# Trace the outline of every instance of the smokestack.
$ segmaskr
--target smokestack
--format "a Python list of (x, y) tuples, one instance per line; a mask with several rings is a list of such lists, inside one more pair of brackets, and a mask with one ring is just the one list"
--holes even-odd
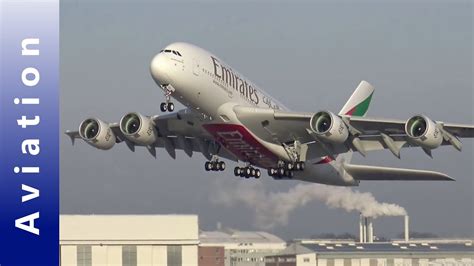
[(367, 241), (367, 217), (364, 217), (363, 220), (363, 243), (366, 243)]
[(363, 219), (364, 219), (361, 213), (359, 221), (359, 237), (360, 243), (363, 243), (364, 232), (363, 231)]
[(222, 226), (221, 222), (217, 222), (216, 226), (216, 230), (219, 231), (221, 231), (222, 227)]
[(373, 243), (373, 220), (372, 218), (368, 218), (368, 226), (367, 237), (368, 241), (366, 242)]
[(408, 242), (409, 240), (409, 217), (410, 216), (406, 215), (404, 217), (404, 232), (405, 242)]

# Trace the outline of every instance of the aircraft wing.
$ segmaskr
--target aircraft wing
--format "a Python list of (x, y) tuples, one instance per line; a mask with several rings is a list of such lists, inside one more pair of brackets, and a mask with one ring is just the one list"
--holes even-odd
[[(183, 150), (190, 158), (194, 152), (201, 152), (207, 159), (211, 160), (211, 154), (219, 153), (219, 156), (235, 161), (235, 157), (223, 149), (215, 150), (219, 147), (215, 145), (211, 136), (203, 130), (201, 117), (198, 114), (191, 112), (188, 108), (172, 114), (162, 115), (158, 115), (150, 117), (154, 123), (158, 136), (154, 144), (146, 147), (152, 156), (156, 157), (156, 148), (164, 148), (172, 158), (176, 158), (176, 150)], [(108, 125), (116, 138), (116, 143), (125, 143), (130, 150), (134, 152), (136, 146), (142, 146), (127, 139), (121, 131), (119, 127), (119, 123), (109, 123)], [(78, 131), (71, 131), (69, 130), (64, 133), (69, 136), (74, 145), (76, 139), (82, 139)]]
[[(297, 141), (308, 144), (308, 158), (312, 158), (329, 155), (335, 155), (352, 150), (361, 152), (364, 156), (367, 151), (388, 149), (399, 158), (401, 148), (420, 146), (410, 140), (405, 131), (405, 125), (406, 121), (400, 120), (374, 118), (354, 116), (335, 115), (344, 122), (351, 132), (349, 138), (343, 143), (334, 143), (322, 141), (316, 137), (310, 126), (310, 121), (315, 113), (288, 112), (266, 108), (261, 108), (237, 106), (233, 108), (239, 120), (249, 128), (256, 135), (266, 141), (276, 143), (291, 143)], [(458, 138), (470, 138), (474, 137), (474, 125), (467, 125), (439, 122), (435, 122), (439, 128), (443, 137), (442, 145), (452, 145), (457, 149), (461, 150), (461, 143)], [(429, 149), (423, 150), (431, 156)], [(357, 143), (354, 143), (354, 138), (356, 138)]]
[(378, 180), (393, 181), (399, 180), (408, 181), (455, 181), (454, 179), (442, 173), (432, 171), (411, 169), (395, 168), (375, 166), (358, 165), (348, 164), (344, 164), (343, 167), (354, 179), (359, 180), (369, 180), (374, 181)]

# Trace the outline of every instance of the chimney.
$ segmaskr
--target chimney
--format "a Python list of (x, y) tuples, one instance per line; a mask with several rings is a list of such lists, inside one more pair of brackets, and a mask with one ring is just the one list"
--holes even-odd
[(404, 234), (405, 242), (408, 242), (409, 240), (409, 217), (410, 216), (406, 215), (404, 217)]
[(363, 243), (366, 243), (367, 241), (367, 217), (364, 217), (363, 220)]
[(364, 243), (363, 240), (364, 236), (363, 227), (363, 222), (364, 218), (361, 213), (359, 221), (359, 237), (360, 243)]
[(221, 222), (217, 222), (216, 226), (216, 230), (219, 231), (221, 231), (222, 227), (222, 226)]
[(367, 218), (368, 220), (367, 238), (367, 240), (368, 243), (373, 243), (373, 219), (371, 218)]

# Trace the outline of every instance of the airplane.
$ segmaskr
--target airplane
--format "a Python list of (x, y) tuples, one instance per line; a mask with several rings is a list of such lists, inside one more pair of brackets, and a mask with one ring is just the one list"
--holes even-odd
[[(472, 138), (474, 134), (474, 125), (447, 123), (433, 120), (425, 115), (415, 115), (406, 120), (371, 118), (365, 117), (374, 93), (374, 87), (366, 81), (361, 82), (337, 114), (327, 110), (312, 112), (296, 112), (289, 109), (212, 53), (189, 43), (177, 42), (167, 46), (152, 58), (150, 66), (151, 76), (164, 93), (165, 101), (160, 104), (161, 111), (172, 113), (148, 116), (137, 112), (126, 113), (118, 123), (108, 123), (97, 118), (87, 118), (80, 125), (78, 130), (65, 132), (72, 140), (81, 139), (97, 149), (109, 150), (117, 143), (124, 143), (133, 152), (137, 146), (145, 147), (152, 156), (157, 157), (156, 148), (164, 148), (172, 158), (176, 158), (176, 150), (181, 150), (190, 157), (196, 152), (201, 153), (207, 160), (204, 164), (205, 171), (222, 171), (227, 168), (223, 158), (236, 162), (233, 175), (244, 178), (261, 178), (261, 169), (266, 169), (269, 176), (277, 180), (291, 179), (337, 186), (358, 186), (360, 181), (373, 180), (431, 180), (448, 181), (454, 179), (445, 174), (433, 171), (350, 164), (354, 151), (365, 157), (368, 152), (387, 149), (400, 160), (401, 148), (419, 147), (431, 158), (432, 150), (444, 145), (450, 145), (461, 152), (460, 138)], [(174, 112), (172, 97), (187, 108)]]

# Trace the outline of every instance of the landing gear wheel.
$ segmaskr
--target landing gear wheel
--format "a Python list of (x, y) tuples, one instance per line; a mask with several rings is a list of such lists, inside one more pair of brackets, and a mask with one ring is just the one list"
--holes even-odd
[(278, 176), (280, 177), (284, 176), (285, 172), (285, 169), (283, 168), (278, 168), (277, 171)]
[(169, 112), (173, 112), (174, 110), (174, 104), (172, 102), (168, 102), (167, 105), (167, 109)]
[(261, 177), (261, 171), (258, 169), (256, 169), (255, 179), (256, 177), (257, 179)]
[(292, 170), (294, 168), (294, 164), (290, 162), (288, 162), (285, 166), (287, 170)]
[(299, 161), (300, 167), (300, 171), (303, 171), (305, 168), (305, 162), (301, 161), (300, 163)]
[(256, 175), (256, 169), (255, 168), (251, 168), (250, 171), (250, 176), (255, 177)]
[(206, 162), (205, 165), (205, 170), (207, 171), (211, 171), (213, 167), (212, 163), (210, 162)]
[(242, 172), (240, 167), (235, 167), (234, 170), (234, 175), (236, 176), (240, 176), (241, 172)]
[(267, 170), (269, 176), (274, 176), (275, 172), (274, 168), (270, 168), (268, 169)]
[(222, 171), (224, 171), (226, 167), (225, 162), (223, 161), (219, 162), (217, 162), (218, 167), (219, 165), (219, 170)]
[(163, 102), (160, 104), (160, 109), (162, 112), (166, 112), (168, 108), (168, 107), (167, 103)]

